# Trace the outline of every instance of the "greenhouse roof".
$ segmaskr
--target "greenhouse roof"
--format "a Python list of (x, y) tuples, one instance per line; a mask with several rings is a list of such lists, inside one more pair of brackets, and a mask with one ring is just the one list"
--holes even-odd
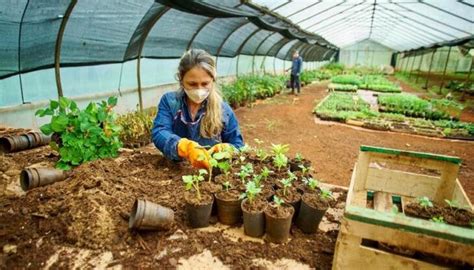
[(319, 35), (339, 47), (343, 47), (365, 39), (371, 39), (397, 51), (403, 51), (434, 46), (440, 43), (465, 38), (474, 35), (474, 1), (470, 0), (449, 1), (445, 0), (362, 0), (276, 0), (254, 0), (253, 2), (269, 8), (287, 18), (305, 30)]
[(304, 31), (282, 16), (250, 3), (237, 0), (209, 0), (205, 1), (169, 0), (113, 0), (99, 1), (91, 0), (27, 1), (8, 0), (2, 2), (0, 13), (0, 34), (4, 39), (0, 45), (0, 57), (2, 61), (0, 68), (0, 79), (31, 71), (51, 68), (56, 66), (65, 67), (119, 63), (139, 58), (179, 58), (187, 48), (202, 48), (218, 57), (234, 57), (240, 54), (270, 56), (290, 60), (292, 51), (297, 49), (307, 61), (330, 60), (339, 49), (317, 34)]

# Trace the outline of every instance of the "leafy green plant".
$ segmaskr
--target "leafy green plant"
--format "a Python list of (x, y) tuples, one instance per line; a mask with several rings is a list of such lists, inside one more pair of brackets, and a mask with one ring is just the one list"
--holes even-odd
[(272, 144), (272, 145), (271, 149), (274, 156), (281, 155), (285, 155), (289, 150), (289, 145), (287, 144)]
[(185, 186), (186, 190), (190, 190), (193, 188), (195, 189), (196, 193), (196, 197), (198, 200), (199, 201), (201, 200), (201, 196), (200, 187), (199, 189), (200, 182), (204, 180), (204, 175), (207, 174), (207, 171), (203, 169), (200, 169), (198, 175), (188, 175), (182, 176), (182, 179), (185, 184)]
[(445, 201), (447, 205), (451, 208), (460, 208), (459, 203), (457, 201), (453, 200), (450, 200), (446, 199), (443, 201)]
[(256, 184), (254, 181), (250, 181), (246, 183), (246, 189), (245, 193), (242, 193), (240, 197), (241, 199), (246, 198), (248, 198), (249, 204), (251, 204), (252, 205), (256, 197), (260, 194), (262, 190), (260, 185)]
[(273, 197), (273, 201), (277, 207), (280, 207), (284, 202), (282, 199), (275, 195)]
[(290, 188), (292, 184), (292, 180), (289, 178), (284, 178), (286, 179), (281, 179), (280, 182), (282, 183), (283, 187), (283, 195), (285, 196), (287, 195), (287, 191), (289, 187)]
[(309, 172), (311, 168), (309, 167), (307, 167), (302, 164), (298, 165), (298, 166), (301, 170), (303, 178), (308, 172)]
[(443, 219), (445, 218), (441, 216), (435, 216), (437, 217), (433, 217), (430, 219), (432, 222), (445, 224), (447, 222)]
[(60, 138), (59, 144), (53, 141), (50, 146), (59, 152), (60, 158), (55, 167), (64, 170), (69, 170), (72, 166), (76, 166), (86, 162), (102, 158), (116, 157), (118, 154), (118, 150), (122, 145), (119, 136), (122, 128), (115, 123), (116, 117), (112, 110), (117, 104), (117, 97), (111, 97), (106, 101), (98, 103), (90, 103), (84, 110), (80, 110), (75, 102), (62, 96), (59, 101), (51, 100), (50, 104), (47, 108), (37, 110), (36, 115), (40, 117), (51, 116), (51, 121), (40, 128), (45, 135), (49, 135), (53, 133), (57, 134)]
[(316, 180), (312, 178), (303, 178), (303, 182), (312, 190), (314, 191), (319, 185), (319, 181)]
[(261, 181), (263, 177), (261, 174), (254, 174), (253, 179), (252, 181), (255, 182), (256, 185), (259, 186), (261, 185)]
[(254, 171), (253, 169), (253, 165), (250, 163), (245, 164), (247, 165), (241, 166), (239, 173), (236, 174), (240, 177), (242, 183), (244, 183), (246, 178), (250, 176)]
[(319, 195), (321, 199), (326, 200), (333, 199), (332, 192), (330, 190), (326, 189), (320, 188), (320, 193)]
[(428, 197), (424, 196), (419, 198), (418, 197), (418, 201), (419, 205), (425, 208), (429, 207), (433, 207), (433, 203), (430, 201)]
[(302, 162), (304, 158), (301, 153), (296, 153), (295, 156), (295, 160), (299, 163), (301, 163)]
[(116, 123), (122, 127), (119, 137), (122, 142), (125, 143), (148, 142), (151, 141), (151, 131), (153, 124), (153, 120), (156, 115), (157, 111), (156, 107), (153, 107), (143, 111), (137, 109), (136, 111), (124, 114), (117, 117)]
[(264, 181), (267, 181), (268, 177), (269, 177), (270, 173), (274, 172), (270, 170), (265, 166), (262, 170), (260, 175), (261, 175)]
[(277, 154), (277, 155), (273, 157), (273, 164), (277, 167), (278, 171), (281, 171), (282, 168), (286, 168), (288, 163), (288, 158), (283, 154)]
[(226, 192), (230, 191), (229, 190), (232, 186), (230, 182), (228, 181), (227, 181), (222, 184)]

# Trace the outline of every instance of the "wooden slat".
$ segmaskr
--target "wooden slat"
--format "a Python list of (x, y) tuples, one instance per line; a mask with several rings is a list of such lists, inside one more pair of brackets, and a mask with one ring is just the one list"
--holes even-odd
[(390, 253), (380, 250), (368, 247), (361, 246), (357, 243), (361, 238), (356, 236), (340, 233), (337, 242), (335, 255), (333, 259), (333, 270), (360, 269), (369, 270), (392, 269), (417, 270), (450, 269), (448, 268), (444, 268), (428, 263), (411, 258), (409, 258)]
[[(474, 245), (463, 244), (439, 238), (429, 237), (416, 233), (405, 231), (394, 228), (389, 228), (346, 219), (341, 220), (340, 234), (348, 234), (365, 239), (374, 240), (406, 249), (417, 250), (415, 251), (426, 252), (442, 257), (461, 261), (474, 265)], [(402, 216), (400, 213), (398, 216)]]
[(365, 190), (365, 180), (366, 180), (370, 162), (370, 157), (369, 153), (360, 152), (359, 155), (356, 165), (355, 177), (354, 182), (353, 189), (354, 191), (358, 191)]
[(452, 197), (451, 195), (450, 197), (453, 198), (451, 199), (459, 203), (461, 207), (466, 207), (472, 210), (474, 210), (473, 206), (469, 200), (466, 193), (464, 191), (458, 179), (456, 179), (456, 182)]
[(351, 220), (376, 225), (381, 227), (390, 228), (405, 232), (411, 232), (444, 239), (455, 242), (472, 245), (474, 246), (474, 234), (471, 229), (445, 224), (437, 223), (421, 219), (409, 217), (403, 215), (379, 212), (374, 210), (356, 206), (346, 206), (345, 210), (344, 217)]
[(374, 209), (381, 212), (392, 212), (393, 203), (392, 200), (392, 196), (390, 193), (382, 192), (375, 192), (374, 195)]
[[(435, 160), (426, 159), (422, 159), (414, 157), (406, 156), (399, 156), (393, 155), (393, 156), (377, 153), (370, 153), (371, 162), (385, 163), (390, 164), (397, 164), (413, 166), (422, 168), (438, 170), (441, 171), (446, 163), (446, 162)], [(363, 153), (369, 153), (367, 152), (360, 152)]]
[(459, 170), (459, 166), (460, 165), (447, 163), (441, 173), (441, 181), (440, 185), (435, 194), (434, 198), (433, 198), (435, 202), (441, 203), (442, 202), (446, 199), (448, 199), (452, 197), (454, 191)]
[(450, 163), (460, 165), (462, 161), (460, 158), (451, 156), (435, 154), (422, 152), (409, 151), (387, 148), (361, 145), (360, 147), (360, 151), (363, 152), (381, 153), (381, 154), (401, 156), (411, 157), (415, 158), (422, 159), (436, 160)]
[(416, 197), (427, 196), (433, 199), (440, 185), (441, 179), (437, 177), (405, 172), (396, 170), (369, 168), (366, 182), (365, 189), (370, 190), (387, 192), (405, 196)]

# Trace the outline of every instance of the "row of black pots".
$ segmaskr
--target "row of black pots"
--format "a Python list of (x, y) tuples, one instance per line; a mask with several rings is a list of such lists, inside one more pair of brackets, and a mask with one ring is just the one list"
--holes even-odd
[(280, 207), (289, 207), (291, 214), (286, 217), (276, 217), (271, 215), (267, 209), (271, 205), (257, 212), (250, 212), (245, 209), (244, 204), (248, 201), (239, 199), (233, 200), (222, 200), (217, 193), (216, 196), (212, 196), (206, 201), (201, 201), (201, 205), (195, 205), (186, 201), (186, 211), (189, 223), (191, 227), (195, 228), (208, 227), (214, 203), (214, 201), (217, 207), (217, 217), (220, 223), (227, 225), (235, 225), (242, 221), (243, 217), (244, 233), (252, 237), (261, 237), (266, 231), (268, 240), (275, 243), (286, 242), (289, 236), (292, 220), (305, 233), (314, 233), (317, 231), (319, 224), (327, 209), (318, 209), (307, 203), (303, 195), (302, 200), (291, 204), (284, 204)]

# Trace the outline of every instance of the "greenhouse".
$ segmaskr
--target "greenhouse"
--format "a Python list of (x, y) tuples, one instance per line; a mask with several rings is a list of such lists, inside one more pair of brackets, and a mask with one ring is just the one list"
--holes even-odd
[(0, 269), (474, 269), (474, 103), (474, 0), (220, 0), (101, 0), (2, 0), (0, 10), (0, 172)]

